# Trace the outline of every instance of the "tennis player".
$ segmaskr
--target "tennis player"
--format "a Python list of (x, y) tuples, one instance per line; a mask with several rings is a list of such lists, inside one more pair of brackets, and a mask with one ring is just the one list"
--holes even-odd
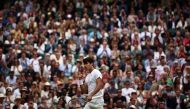
[(104, 101), (103, 96), (103, 92), (102, 88), (104, 87), (104, 84), (102, 80), (102, 75), (100, 71), (94, 68), (93, 64), (94, 62), (93, 58), (89, 57), (83, 59), (84, 67), (87, 73), (86, 78), (85, 76), (84, 80), (80, 80), (80, 83), (79, 83), (81, 90), (83, 93), (87, 93), (88, 97), (87, 95), (87, 101), (88, 101), (84, 108), (85, 109), (103, 109)]

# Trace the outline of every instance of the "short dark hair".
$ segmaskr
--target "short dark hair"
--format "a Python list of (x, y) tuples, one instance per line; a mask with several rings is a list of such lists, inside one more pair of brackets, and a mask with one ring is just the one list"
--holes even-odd
[(83, 59), (83, 63), (85, 64), (90, 63), (90, 64), (94, 63), (94, 59), (91, 57), (87, 57)]

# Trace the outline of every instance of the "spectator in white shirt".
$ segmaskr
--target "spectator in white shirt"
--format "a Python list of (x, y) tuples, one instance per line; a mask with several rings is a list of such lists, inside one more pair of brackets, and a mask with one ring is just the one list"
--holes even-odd
[(38, 50), (36, 51), (40, 54), (44, 54), (45, 48), (45, 40), (47, 40), (43, 37), (40, 37), (39, 40), (38, 44), (35, 46), (34, 47)]
[(6, 62), (6, 58), (4, 54), (3, 55), (3, 50), (4, 49), (0, 48), (0, 60), (4, 60), (2, 61)]
[(27, 108), (25, 109), (38, 109), (37, 105), (38, 104), (34, 103), (33, 98), (29, 98), (27, 103), (26, 103), (23, 105)]
[(14, 65), (11, 66), (11, 71), (13, 71), (16, 76), (19, 76), (20, 75), (20, 71), (21, 73), (23, 69), (21, 65), (20, 65), (18, 60), (15, 60)]
[(150, 66), (152, 65), (156, 65), (156, 61), (153, 59), (153, 55), (150, 53), (151, 54), (147, 54), (147, 58), (144, 63), (144, 66), (146, 70), (146, 72), (149, 72), (150, 70)]
[(5, 94), (6, 92), (6, 90), (3, 82), (0, 82), (0, 93)]
[(156, 28), (156, 26), (153, 21), (150, 21), (150, 25), (148, 26), (148, 30), (151, 34), (154, 33), (154, 32)]
[(157, 46), (155, 42), (157, 41), (155, 40), (157, 40), (159, 44), (158, 47), (160, 44), (160, 47), (163, 43), (163, 39), (161, 35), (161, 30), (160, 32), (159, 28), (155, 28), (155, 32), (153, 34), (152, 32), (151, 43), (153, 46)]
[(130, 101), (130, 97), (131, 93), (137, 91), (135, 89), (131, 88), (131, 85), (130, 81), (126, 81), (125, 84), (125, 88), (122, 88), (122, 96), (125, 96), (126, 98), (127, 103), (131, 102)]
[(9, 76), (6, 77), (6, 81), (8, 84), (8, 86), (13, 87), (15, 87), (16, 83), (16, 81), (17, 77), (15, 76), (13, 71), (10, 71), (10, 72)]
[(177, 24), (176, 28), (178, 28), (185, 29), (188, 25), (187, 26), (187, 21), (185, 19), (183, 15), (182, 16), (181, 14), (180, 19)]
[(17, 83), (17, 88), (16, 86), (13, 92), (14, 97), (21, 96), (21, 91), (24, 87), (24, 82), (20, 81), (22, 82)]
[(34, 50), (33, 57), (34, 58), (30, 59), (30, 64), (32, 67), (34, 71), (34, 72), (38, 72), (39, 74), (40, 70), (40, 66), (39, 62), (40, 56), (38, 59), (37, 54)]
[(140, 33), (140, 38), (142, 43), (140, 44), (145, 45), (145, 41), (146, 37), (147, 37), (151, 38), (151, 34), (148, 30), (147, 26), (144, 26), (143, 28), (143, 32)]
[(160, 65), (158, 65), (156, 71), (155, 69), (156, 73), (155, 71), (156, 75), (155, 75), (157, 80), (159, 80), (161, 75), (164, 73), (165, 73), (164, 68), (166, 65), (165, 57), (163, 56), (161, 56), (160, 61)]
[(97, 57), (99, 58), (103, 58), (101, 57), (105, 56), (109, 58), (111, 55), (111, 50), (108, 45), (107, 42), (108, 41), (103, 41), (103, 42), (102, 46), (101, 44), (97, 52)]
[(154, 54), (154, 59), (158, 61), (162, 55), (163, 56), (166, 57), (165, 53), (164, 52), (162, 47), (158, 47), (158, 51), (155, 51)]
[(60, 53), (57, 49), (55, 49), (55, 53), (51, 55), (50, 56), (50, 60), (54, 60), (59, 63), (60, 66), (63, 62), (62, 59), (63, 61), (63, 56), (61, 55), (61, 51)]
[(41, 90), (41, 97), (45, 97), (48, 98), (48, 96), (51, 86), (49, 82), (47, 82), (44, 84), (44, 88), (45, 89)]

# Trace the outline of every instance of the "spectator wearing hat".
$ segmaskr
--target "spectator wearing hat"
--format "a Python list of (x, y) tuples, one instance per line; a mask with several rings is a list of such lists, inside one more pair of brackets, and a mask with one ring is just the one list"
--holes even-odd
[(23, 108), (24, 107), (21, 103), (21, 96), (16, 96), (14, 101), (15, 102), (10, 105), (11, 109)]
[(37, 91), (39, 91), (39, 83), (37, 81), (33, 81), (31, 86), (28, 90), (29, 93), (32, 93), (32, 95)]
[(5, 108), (5, 101), (4, 103), (5, 95), (2, 93), (0, 93), (0, 108), (3, 108), (1, 109)]
[(50, 92), (51, 84), (49, 82), (45, 82), (44, 87), (45, 88), (41, 90), (41, 97), (45, 97), (48, 98), (49, 90)]
[(6, 105), (9, 105), (14, 102), (15, 97), (13, 96), (13, 92), (11, 87), (7, 87), (6, 90), (6, 94), (5, 101)]

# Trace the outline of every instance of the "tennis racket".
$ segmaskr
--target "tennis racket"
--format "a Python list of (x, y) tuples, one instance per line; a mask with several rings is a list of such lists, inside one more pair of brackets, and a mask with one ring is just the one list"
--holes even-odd
[(68, 103), (68, 109), (83, 109), (87, 102), (85, 97), (80, 97), (74, 96)]
[[(84, 95), (80, 97), (74, 96), (68, 103), (68, 109), (83, 109), (88, 102), (86, 99), (86, 97), (89, 95), (85, 94), (82, 94)], [(92, 100), (100, 97), (101, 96), (94, 96), (96, 97), (92, 97)]]

